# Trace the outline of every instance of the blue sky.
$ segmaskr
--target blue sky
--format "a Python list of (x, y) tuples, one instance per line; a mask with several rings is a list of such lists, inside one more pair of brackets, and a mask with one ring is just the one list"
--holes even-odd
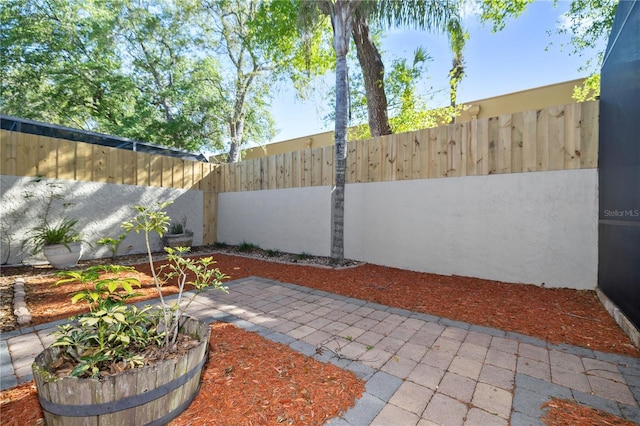
[[(562, 49), (560, 45), (568, 43), (568, 37), (560, 37), (555, 32), (562, 15), (568, 9), (569, 1), (560, 1), (555, 8), (552, 1), (536, 1), (518, 18), (508, 22), (505, 29), (497, 33), (491, 33), (491, 28), (478, 23), (475, 18), (469, 18), (465, 23), (470, 34), (465, 50), (466, 76), (459, 86), (458, 99), (460, 103), (570, 80), (586, 76), (586, 72), (578, 70), (594, 52), (586, 52), (582, 57), (570, 54), (571, 45)], [(415, 47), (424, 46), (433, 60), (429, 63), (425, 81), (421, 83), (423, 89), (437, 92), (433, 101), (434, 107), (448, 104), (448, 82), (447, 75), (451, 65), (451, 55), (446, 37), (415, 31), (402, 31), (394, 30), (383, 37), (381, 48), (386, 53), (384, 57), (385, 63), (390, 63), (394, 56), (412, 58)], [(306, 102), (296, 100), (293, 92), (283, 92), (272, 101), (272, 111), (279, 131), (274, 142), (334, 129), (331, 124), (325, 125), (322, 118), (332, 106), (327, 104), (319, 94)], [(327, 77), (322, 84), (333, 84), (333, 77)]]

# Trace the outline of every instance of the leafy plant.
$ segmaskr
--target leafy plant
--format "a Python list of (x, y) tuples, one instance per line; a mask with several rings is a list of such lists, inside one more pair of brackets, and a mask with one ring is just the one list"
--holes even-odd
[[(186, 309), (180, 306), (183, 299), (183, 293), (186, 284), (194, 285), (196, 294), (209, 287), (227, 292), (228, 288), (222, 285), (222, 280), (228, 277), (216, 268), (210, 269), (215, 263), (211, 257), (200, 259), (196, 261), (182, 257), (189, 251), (189, 248), (183, 247), (174, 248), (164, 247), (169, 256), (169, 272), (165, 274), (165, 280), (177, 278), (179, 290), (177, 300), (174, 304), (170, 305), (166, 302), (162, 294), (162, 286), (165, 281), (160, 280), (159, 274), (163, 268), (156, 270), (153, 259), (149, 235), (155, 231), (161, 238), (167, 232), (170, 221), (169, 217), (163, 209), (170, 204), (169, 202), (159, 203), (156, 209), (143, 206), (134, 206), (138, 213), (131, 221), (124, 222), (122, 226), (126, 232), (144, 233), (148, 259), (154, 284), (158, 292), (161, 304), (162, 318), (162, 326), (167, 332), (164, 337), (163, 346), (170, 349), (177, 341), (179, 322), (182, 312)], [(187, 305), (191, 303), (192, 298)]]
[(108, 246), (112, 254), (111, 258), (115, 258), (120, 245), (125, 238), (126, 238), (126, 234), (122, 233), (117, 239), (113, 238), (107, 237), (102, 238), (97, 241), (98, 244)]
[(182, 224), (181, 223), (178, 223), (171, 225), (170, 234), (183, 234), (184, 232), (184, 228)]
[(64, 245), (67, 249), (71, 250), (68, 245), (70, 243), (81, 241), (81, 235), (75, 228), (78, 220), (74, 219), (64, 218), (59, 222), (51, 225), (46, 219), (43, 224), (32, 228), (28, 234), (28, 240), (32, 245), (32, 255), (41, 251), (43, 247), (47, 245), (60, 244)]
[[(87, 303), (90, 311), (78, 318), (76, 323), (59, 326), (55, 334), (56, 340), (53, 346), (63, 347), (66, 358), (73, 360), (74, 364), (71, 374), (78, 377), (98, 377), (106, 370), (122, 370), (144, 364), (143, 351), (155, 345), (161, 358), (175, 350), (178, 337), (180, 320), (193, 298), (183, 305), (184, 291), (187, 285), (193, 285), (196, 294), (208, 288), (228, 291), (221, 281), (229, 277), (212, 266), (216, 263), (209, 257), (196, 260), (184, 257), (190, 248), (165, 248), (168, 254), (168, 263), (158, 268), (154, 265), (149, 238), (153, 231), (161, 237), (168, 229), (169, 217), (163, 210), (169, 203), (161, 203), (156, 210), (141, 206), (135, 206), (138, 213), (132, 220), (122, 224), (126, 232), (144, 233), (154, 284), (161, 302), (159, 308), (147, 307), (140, 309), (134, 305), (125, 305), (128, 299), (135, 296), (134, 287), (140, 287), (140, 281), (131, 275), (136, 269), (117, 265), (93, 266), (80, 271), (64, 271), (57, 274), (61, 279), (55, 285), (71, 283), (82, 284), (82, 289), (70, 295), (72, 304)], [(169, 280), (176, 280), (179, 290), (177, 300), (170, 305), (162, 296), (162, 285)]]

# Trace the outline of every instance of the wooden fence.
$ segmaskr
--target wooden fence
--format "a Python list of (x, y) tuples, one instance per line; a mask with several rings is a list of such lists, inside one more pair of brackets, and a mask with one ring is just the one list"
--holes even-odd
[(178, 188), (202, 190), (204, 194), (204, 214), (205, 220), (203, 241), (206, 245), (215, 242), (217, 209), (217, 195), (212, 172), (217, 166), (213, 164), (114, 148), (91, 144), (4, 130), (0, 130), (0, 174), (7, 175), (51, 178), (144, 186)]
[[(599, 104), (595, 101), (503, 115), (435, 128), (351, 142), (347, 145), (347, 183), (372, 182), (513, 173), (590, 168), (596, 168), (598, 163), (598, 126)], [(225, 164), (213, 171), (215, 181), (213, 185), (218, 192), (228, 192), (333, 185), (334, 149), (329, 146), (253, 159), (231, 164)]]

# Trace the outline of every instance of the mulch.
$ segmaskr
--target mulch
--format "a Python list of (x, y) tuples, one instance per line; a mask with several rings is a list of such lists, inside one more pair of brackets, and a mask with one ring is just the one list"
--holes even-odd
[[(640, 352), (601, 305), (594, 291), (543, 288), (538, 286), (500, 282), (467, 277), (427, 274), (367, 264), (345, 269), (328, 269), (305, 265), (293, 265), (220, 253), (214, 255), (218, 268), (234, 279), (255, 276), (301, 285), (333, 293), (479, 325), (520, 333), (555, 343), (565, 343), (601, 351), (636, 357), (640, 357)], [(313, 360), (296, 353), (285, 353), (287, 348), (256, 335), (255, 347), (234, 345), (233, 341), (249, 342), (248, 333), (231, 326), (220, 326), (211, 347), (211, 354), (218, 353), (216, 362), (209, 362), (199, 397), (203, 398), (193, 417), (181, 424), (321, 424), (330, 416), (335, 416), (353, 403), (361, 391), (351, 374), (338, 369), (319, 381), (292, 374), (313, 370), (308, 367)], [(50, 287), (55, 279), (46, 274), (26, 277), (27, 303), (33, 318), (32, 325), (48, 322), (80, 313), (83, 309), (69, 303), (68, 294), (73, 287)], [(36, 414), (39, 410), (32, 383), (0, 393), (0, 408), (4, 419), (12, 419), (10, 424), (38, 424)], [(615, 422), (596, 410), (591, 411), (571, 401), (554, 401), (547, 404), (546, 424), (633, 424)], [(156, 297), (155, 289), (151, 284), (148, 265), (138, 264), (136, 268), (143, 283), (140, 300)], [(327, 400), (312, 400), (326, 385), (350, 383), (331, 390)], [(274, 372), (287, 383), (281, 387), (269, 384), (267, 374)], [(249, 386), (238, 392), (256, 396), (244, 400), (239, 393), (226, 393), (245, 383)], [(244, 419), (252, 418), (251, 422), (228, 420), (223, 415), (234, 415), (239, 410)], [(277, 362), (277, 367), (259, 363), (268, 361), (257, 356), (262, 352), (271, 354), (269, 361)], [(332, 412), (319, 412), (319, 406), (329, 404)], [(178, 289), (169, 285), (164, 288), (166, 294), (174, 293)], [(299, 387), (287, 394), (286, 389), (294, 385)], [(176, 422), (189, 418), (186, 411)], [(258, 374), (249, 379), (239, 374)], [(215, 412), (203, 412), (210, 405)]]
[[(282, 344), (268, 341), (257, 334), (245, 331), (231, 324), (213, 323), (211, 329), (209, 357), (204, 370), (198, 395), (188, 408), (169, 424), (176, 426), (208, 425), (212, 426), (288, 424), (305, 425), (323, 425), (327, 420), (347, 411), (364, 392), (364, 382), (352, 373), (303, 355)], [(44, 424), (43, 414), (38, 402), (36, 387), (32, 381), (11, 390), (0, 392), (0, 410), (2, 414), (2, 424), (19, 426)]]

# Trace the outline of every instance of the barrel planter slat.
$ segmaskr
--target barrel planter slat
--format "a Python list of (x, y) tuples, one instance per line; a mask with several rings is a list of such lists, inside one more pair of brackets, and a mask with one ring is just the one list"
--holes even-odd
[(39, 398), (47, 424), (68, 426), (83, 425), (157, 425), (166, 424), (186, 409), (198, 392), (202, 370), (207, 356), (210, 330), (208, 325), (193, 319), (182, 319), (182, 332), (199, 338), (200, 343), (182, 356), (175, 359), (168, 359), (147, 367), (130, 369), (118, 374), (100, 379), (93, 379), (68, 377), (56, 379), (46, 372), (46, 367), (56, 360), (61, 349), (51, 346), (38, 355), (33, 365), (33, 370)]

